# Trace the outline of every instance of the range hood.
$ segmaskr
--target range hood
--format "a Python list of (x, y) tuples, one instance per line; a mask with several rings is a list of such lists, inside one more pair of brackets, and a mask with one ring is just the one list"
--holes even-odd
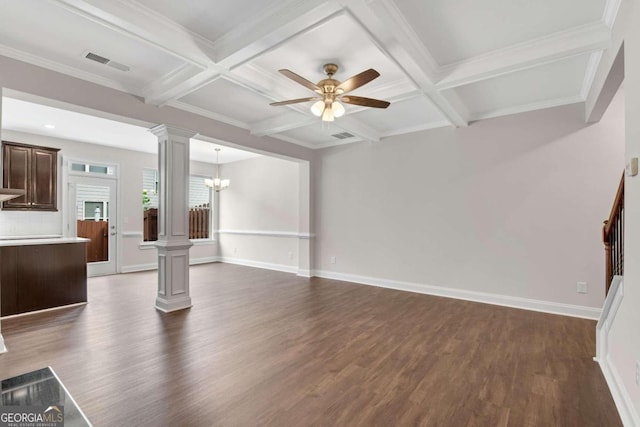
[(14, 198), (19, 197), (25, 194), (25, 191), (21, 189), (16, 189), (0, 188), (0, 202), (3, 201), (9, 200)]

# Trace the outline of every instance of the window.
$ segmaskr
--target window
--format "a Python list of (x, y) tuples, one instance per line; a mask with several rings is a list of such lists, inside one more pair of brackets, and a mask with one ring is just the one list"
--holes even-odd
[[(188, 201), (189, 215), (189, 239), (209, 239), (211, 235), (212, 222), (211, 211), (211, 192), (210, 188), (206, 186), (204, 180), (208, 177), (193, 175), (189, 177), (189, 197)], [(144, 213), (143, 218), (143, 241), (153, 241), (157, 240), (157, 209), (159, 205), (159, 198), (158, 171), (151, 169), (143, 169), (143, 188), (142, 201)]]
[(103, 220), (108, 221), (108, 202), (84, 201), (84, 213), (83, 217), (78, 219), (87, 220), (93, 220), (98, 221)]
[(73, 162), (71, 165), (71, 171), (78, 172), (92, 173), (106, 175), (114, 175), (115, 168), (108, 166), (87, 164), (83, 163), (79, 163)]
[(85, 220), (108, 221), (109, 209), (109, 199), (110, 195), (109, 188), (101, 186), (79, 184), (76, 188), (77, 220)]

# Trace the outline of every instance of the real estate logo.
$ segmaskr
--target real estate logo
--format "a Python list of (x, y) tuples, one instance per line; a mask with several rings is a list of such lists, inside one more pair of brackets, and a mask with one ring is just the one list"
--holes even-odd
[(0, 427), (64, 427), (64, 406), (6, 406), (0, 407)]

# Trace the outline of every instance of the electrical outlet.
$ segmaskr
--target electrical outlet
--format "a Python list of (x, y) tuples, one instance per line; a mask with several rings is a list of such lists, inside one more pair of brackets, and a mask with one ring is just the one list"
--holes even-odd
[(585, 282), (577, 282), (577, 293), (582, 293), (586, 294), (588, 292), (587, 283)]
[(332, 264), (336, 264), (336, 258), (335, 256), (331, 256), (330, 259), (330, 263)]
[(640, 386), (640, 361), (636, 360), (635, 380), (636, 384), (636, 385)]
[(237, 254), (238, 250), (237, 247), (234, 247), (233, 252), (235, 254)]
[(293, 259), (293, 254), (290, 250), (290, 252), (288, 252), (288, 257), (290, 260)]

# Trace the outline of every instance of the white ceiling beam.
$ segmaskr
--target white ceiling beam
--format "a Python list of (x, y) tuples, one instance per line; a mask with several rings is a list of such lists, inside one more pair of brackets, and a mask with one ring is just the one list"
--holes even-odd
[(435, 82), (437, 77), (438, 65), (392, 0), (372, 0), (366, 3), (360, 0), (339, 0), (370, 35), (372, 39), (413, 81), (416, 85), (431, 101), (435, 106), (451, 124), (459, 127), (468, 125), (468, 110), (460, 101), (444, 95), (436, 89)]
[(332, 0), (319, 2), (315, 0), (287, 0), (274, 3), (253, 20), (249, 20), (223, 36), (212, 44), (215, 54), (214, 62), (228, 69), (232, 69), (267, 51), (275, 48), (296, 35), (318, 25), (341, 11), (341, 7), (337, 2)]
[(610, 29), (602, 23), (593, 23), (553, 34), (511, 46), (442, 67), (439, 71), (442, 77), (436, 85), (437, 89), (444, 90), (468, 84), (560, 60), (573, 56), (606, 49), (611, 42)]
[[(317, 26), (341, 11), (340, 5), (332, 1), (319, 3), (315, 0), (289, 0), (275, 3), (271, 6), (255, 20), (246, 22), (217, 40), (206, 44), (207, 53), (215, 62), (210, 63), (200, 76), (190, 76), (181, 82), (174, 76), (165, 76), (158, 83), (154, 83), (145, 94), (145, 101), (159, 106), (181, 98), (222, 76), (255, 92), (264, 95), (264, 90), (251, 83), (247, 84), (245, 79), (240, 79), (229, 71), (257, 56), (279, 46), (301, 32)], [(55, 0), (59, 1), (78, 1), (76, 0)]]
[(238, 128), (249, 129), (249, 125), (241, 121), (219, 113), (217, 113), (189, 104), (175, 100), (176, 101), (170, 101), (165, 105), (172, 107), (193, 113), (201, 116), (210, 118), (214, 120), (232, 125)]
[(154, 82), (143, 90), (143, 96), (146, 103), (161, 106), (166, 105), (172, 101), (178, 100), (184, 96), (205, 86), (221, 78), (222, 74), (217, 67), (194, 73), (190, 66), (186, 69), (182, 69), (176, 70), (175, 74), (171, 73)]
[[(589, 92), (591, 85), (585, 91), (583, 98), (589, 101), (585, 103), (585, 118), (587, 123), (592, 123), (600, 121), (618, 90), (624, 79), (624, 48), (620, 47), (608, 71), (597, 96), (589, 97)], [(592, 83), (597, 70), (594, 68), (591, 78)]]
[(286, 113), (257, 122), (250, 125), (250, 133), (257, 136), (264, 136), (284, 132), (317, 123), (319, 119), (313, 116), (307, 115), (292, 111), (285, 112)]

